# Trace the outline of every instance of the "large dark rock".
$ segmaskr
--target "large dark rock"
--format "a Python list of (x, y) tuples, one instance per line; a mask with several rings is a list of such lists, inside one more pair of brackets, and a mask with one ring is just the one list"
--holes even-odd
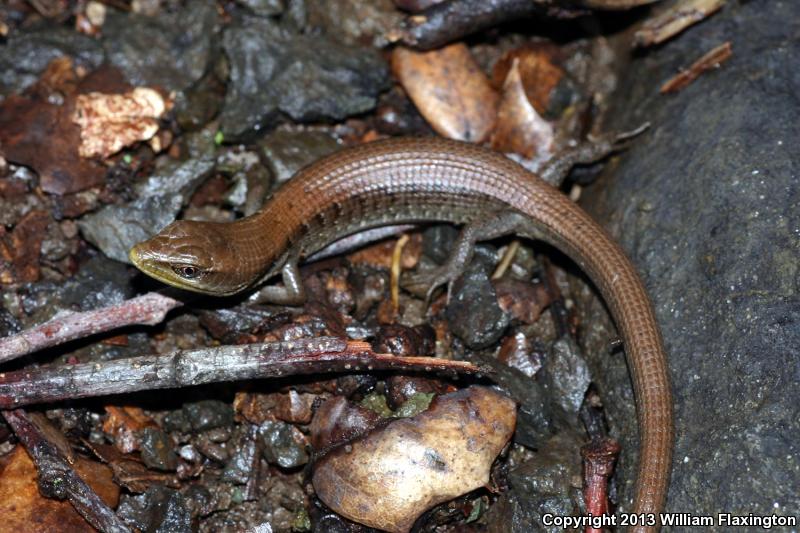
[[(623, 156), (612, 183), (604, 183), (590, 193), (590, 207), (620, 241), (639, 268), (652, 297), (668, 351), (675, 396), (677, 441), (668, 509), (675, 512), (800, 515), (800, 296), (800, 204), (797, 170), (797, 142), (800, 137), (800, 106), (796, 105), (800, 81), (797, 59), (800, 55), (800, 2), (729, 2), (723, 11), (659, 48), (651, 49), (635, 60), (621, 81), (621, 89), (615, 96), (615, 129), (651, 121), (651, 129)], [(586, 336), (594, 358), (592, 374), (600, 384), (614, 430), (626, 446), (619, 475), (626, 497), (631, 496), (636, 443), (632, 393), (624, 359), (608, 354), (607, 343), (613, 334), (592, 330)], [(708, 72), (676, 95), (659, 95), (659, 85), (716, 45), (731, 39), (734, 55), (718, 70)]]
[(340, 120), (348, 116), (365, 112), (375, 107), (378, 93), (388, 86), (388, 69), (376, 49), (341, 45), (319, 35), (299, 35), (267, 18), (243, 17), (240, 21), (227, 28), (223, 38), (223, 48), (230, 64), (230, 78), (224, 106), (220, 117), (221, 127), (226, 139), (235, 139), (255, 133), (282, 113), (297, 121)]
[(75, 63), (90, 70), (100, 65), (104, 59), (104, 53), (101, 46), (96, 40), (65, 28), (44, 25), (33, 30), (13, 32), (5, 43), (0, 43), (0, 95), (5, 96), (12, 93), (20, 92), (38, 80), (40, 74), (51, 61), (66, 55), (72, 57)]
[(206, 70), (213, 51), (214, 36), (218, 23), (216, 7), (213, 1), (204, 0), (192, 3), (192, 8), (168, 14), (164, 13), (154, 17), (111, 11), (103, 28), (105, 50), (109, 61), (123, 71), (133, 85), (156, 85), (168, 90), (182, 90), (199, 80)]

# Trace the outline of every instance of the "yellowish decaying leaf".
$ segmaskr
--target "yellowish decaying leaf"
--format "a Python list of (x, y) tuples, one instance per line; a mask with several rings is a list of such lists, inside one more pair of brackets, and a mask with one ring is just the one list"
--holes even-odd
[(154, 89), (139, 87), (123, 94), (104, 94), (95, 92), (78, 96), (72, 119), (81, 128), (81, 143), (79, 147), (80, 156), (86, 158), (105, 158), (136, 142), (148, 140), (156, 134), (159, 128), (158, 120), (168, 108), (168, 102)]
[(517, 408), (512, 400), (489, 388), (474, 386), (457, 392), (438, 397), (425, 412), (414, 417), (396, 420), (332, 451), (315, 464), (312, 482), (320, 499), (342, 516), (369, 526), (396, 533), (406, 533), (422, 513), (434, 506), (487, 484), (492, 463), (514, 433)]

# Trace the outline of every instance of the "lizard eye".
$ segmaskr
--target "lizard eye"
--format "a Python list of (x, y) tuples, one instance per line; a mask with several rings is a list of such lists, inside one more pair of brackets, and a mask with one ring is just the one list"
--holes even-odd
[(197, 279), (203, 273), (198, 267), (191, 265), (173, 265), (172, 267), (174, 272), (179, 276), (185, 279)]

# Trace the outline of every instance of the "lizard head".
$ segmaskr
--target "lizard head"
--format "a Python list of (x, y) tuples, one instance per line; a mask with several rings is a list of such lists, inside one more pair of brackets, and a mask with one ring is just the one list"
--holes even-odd
[(179, 288), (211, 295), (223, 296), (237, 293), (249, 285), (252, 280), (252, 275), (248, 276), (226, 228), (227, 224), (182, 220), (172, 223), (153, 237), (134, 246), (129, 253), (129, 258), (135, 266), (150, 276), (162, 282)]

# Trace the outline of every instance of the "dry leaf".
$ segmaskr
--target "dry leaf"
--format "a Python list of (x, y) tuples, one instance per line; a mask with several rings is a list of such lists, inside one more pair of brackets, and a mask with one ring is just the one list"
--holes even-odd
[(144, 429), (148, 427), (157, 427), (157, 424), (149, 417), (144, 412), (141, 408), (129, 406), (120, 407), (108, 405), (105, 409), (108, 415), (103, 424), (103, 431), (112, 438), (116, 447), (123, 453), (130, 453), (139, 449), (140, 442), (138, 434)]
[(92, 91), (100, 91), (106, 93), (126, 91), (131, 87), (126, 83), (120, 71), (113, 67), (101, 67), (82, 78), (69, 58), (63, 57), (51, 62), (37, 83), (20, 95), (11, 95), (0, 104), (0, 152), (8, 161), (30, 167), (38, 173), (41, 188), (44, 192), (61, 195), (82, 191), (102, 183), (107, 171), (104, 166), (79, 156), (80, 128), (70, 120), (74, 112), (77, 94)]
[(336, 512), (354, 521), (391, 532), (402, 533), (408, 532), (418, 517), (429, 508), (468, 492), (488, 483), (491, 465), (515, 431), (516, 409), (513, 401), (489, 388), (474, 386), (436, 398), (428, 410), (414, 417), (396, 420), (332, 451), (315, 465), (312, 481), (317, 494), (323, 502)]
[(424, 117), (438, 134), (449, 138), (479, 143), (488, 136), (494, 124), (498, 96), (465, 45), (459, 43), (429, 52), (417, 52), (400, 46), (394, 50), (392, 57), (392, 69), (411, 99)]
[[(17, 446), (6, 460), (0, 475), (0, 516), (2, 516), (2, 530), (22, 532), (35, 531), (57, 531), (61, 533), (84, 532), (93, 530), (68, 501), (61, 501), (45, 498), (40, 495), (37, 482), (37, 469), (22, 446)], [(118, 504), (119, 488), (112, 481), (111, 470), (103, 464), (78, 457), (73, 465), (80, 477), (87, 482), (106, 504), (113, 508)]]
[(105, 94), (95, 92), (78, 96), (72, 120), (81, 127), (81, 143), (79, 147), (80, 156), (86, 158), (105, 158), (136, 142), (148, 140), (154, 136), (159, 128), (158, 120), (167, 108), (167, 103), (158, 92), (149, 88), (139, 87), (125, 94)]
[(550, 156), (554, 142), (555, 132), (553, 125), (542, 117), (536, 110), (527, 97), (519, 69), (519, 60), (515, 58), (503, 85), (502, 97), (497, 114), (497, 124), (491, 140), (492, 148), (505, 153), (514, 152), (528, 159), (538, 156), (545, 159)]
[(564, 53), (557, 47), (548, 43), (537, 43), (515, 49), (505, 54), (494, 66), (492, 70), (492, 84), (500, 90), (505, 84), (511, 70), (515, 63), (525, 93), (529, 101), (538, 113), (546, 115), (551, 107), (551, 102), (554, 92), (565, 77), (565, 71), (559, 64), (559, 57)]

